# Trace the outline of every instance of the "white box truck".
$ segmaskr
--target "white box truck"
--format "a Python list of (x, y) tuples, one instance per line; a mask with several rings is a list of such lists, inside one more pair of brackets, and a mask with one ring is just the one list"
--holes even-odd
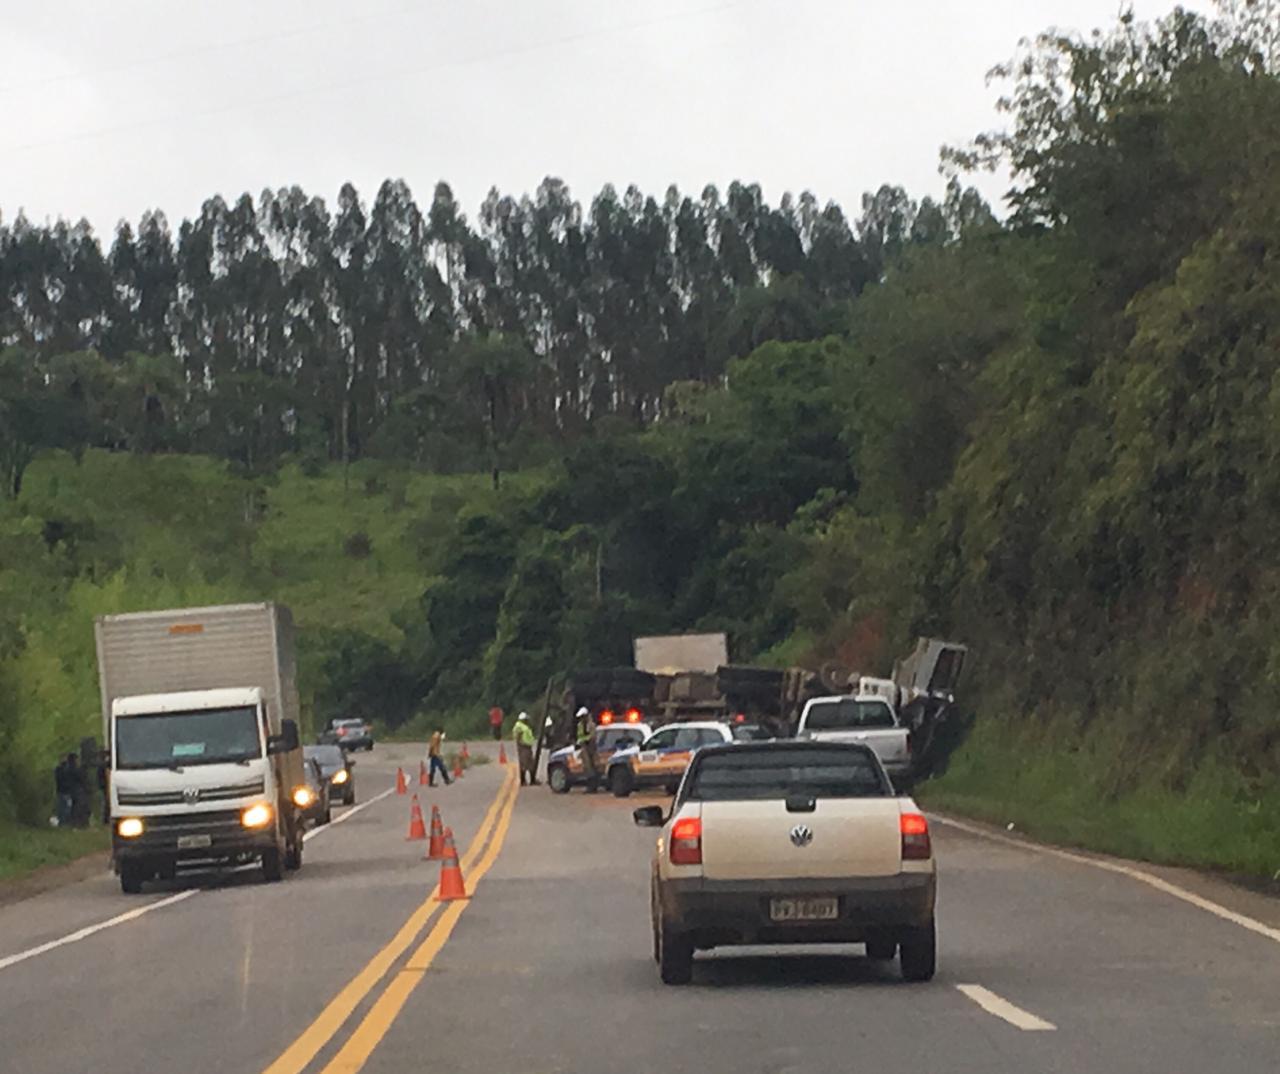
[(300, 868), (303, 848), (301, 808), (294, 795), (306, 798), (298, 724), (299, 712), (292, 620), (287, 607), (264, 603), (100, 616), (95, 625), (105, 745), (109, 759), (108, 792), (113, 834), (113, 864), (125, 893), (137, 893), (148, 879), (173, 877), (180, 866), (259, 862), (266, 881), (278, 881), (285, 870)]

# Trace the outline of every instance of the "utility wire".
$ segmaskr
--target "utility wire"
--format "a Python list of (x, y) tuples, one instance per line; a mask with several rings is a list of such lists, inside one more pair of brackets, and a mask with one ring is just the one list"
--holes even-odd
[[(107, 76), (209, 54), (316, 34), (335, 27), (345, 27), (397, 17), (423, 5), (414, 2), (357, 17), (339, 18), (288, 29), (207, 44), (154, 56), (149, 56), (93, 71), (91, 77)], [(84, 71), (74, 71), (0, 86), (0, 97), (20, 92), (78, 80), (91, 76)]]
[(321, 94), (338, 92), (408, 77), (436, 74), (447, 70), (527, 55), (589, 40), (692, 19), (766, 1), (762, 0), (726, 0), (719, 4), (644, 20), (572, 33), (508, 48), (440, 62), (431, 66), (411, 68), (339, 82), (299, 89), (237, 102), (213, 108), (181, 113), (86, 131), (64, 137), (34, 141), (1, 148), (0, 153), (11, 154), (72, 144), (153, 127), (229, 114)]

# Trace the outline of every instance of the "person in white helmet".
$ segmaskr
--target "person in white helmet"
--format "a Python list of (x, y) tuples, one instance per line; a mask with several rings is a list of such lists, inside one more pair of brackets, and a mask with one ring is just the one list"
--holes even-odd
[(513, 737), (517, 752), (521, 787), (526, 785), (535, 787), (538, 783), (534, 765), (534, 748), (536, 740), (527, 712), (521, 711), (516, 719), (513, 731)]
[(597, 793), (599, 778), (599, 766), (595, 738), (596, 725), (587, 707), (581, 707), (576, 714), (576, 742), (583, 768), (583, 778), (586, 783), (587, 793)]

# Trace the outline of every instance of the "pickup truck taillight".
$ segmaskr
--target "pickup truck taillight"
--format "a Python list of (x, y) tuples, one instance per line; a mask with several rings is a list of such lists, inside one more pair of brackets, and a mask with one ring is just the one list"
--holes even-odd
[(671, 830), (669, 853), (672, 865), (700, 865), (702, 861), (701, 834), (701, 820), (697, 817), (685, 817), (676, 821)]
[(928, 860), (931, 856), (931, 842), (927, 819), (920, 813), (904, 813), (900, 815), (901, 851), (903, 860)]

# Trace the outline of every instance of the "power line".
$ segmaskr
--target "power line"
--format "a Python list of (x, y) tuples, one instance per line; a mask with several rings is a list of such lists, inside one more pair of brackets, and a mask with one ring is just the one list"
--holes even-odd
[(408, 77), (435, 74), (451, 69), (531, 54), (600, 37), (615, 35), (719, 13), (730, 9), (766, 2), (768, 0), (727, 0), (721, 3), (684, 12), (674, 12), (664, 16), (548, 38), (528, 44), (441, 62), (432, 66), (411, 68), (318, 86), (308, 87), (198, 111), (181, 113), (86, 131), (64, 137), (30, 142), (3, 148), (0, 152), (11, 154), (72, 144), (153, 127), (229, 114), (321, 94), (338, 92)]
[[(334, 19), (299, 27), (223, 41), (175, 51), (156, 56), (151, 56), (93, 71), (92, 77), (107, 76), (213, 53), (311, 35), (336, 27), (343, 27), (395, 17), (422, 6), (416, 2), (396, 6), (371, 15)], [(77, 71), (0, 86), (0, 97), (89, 77), (85, 72)]]

